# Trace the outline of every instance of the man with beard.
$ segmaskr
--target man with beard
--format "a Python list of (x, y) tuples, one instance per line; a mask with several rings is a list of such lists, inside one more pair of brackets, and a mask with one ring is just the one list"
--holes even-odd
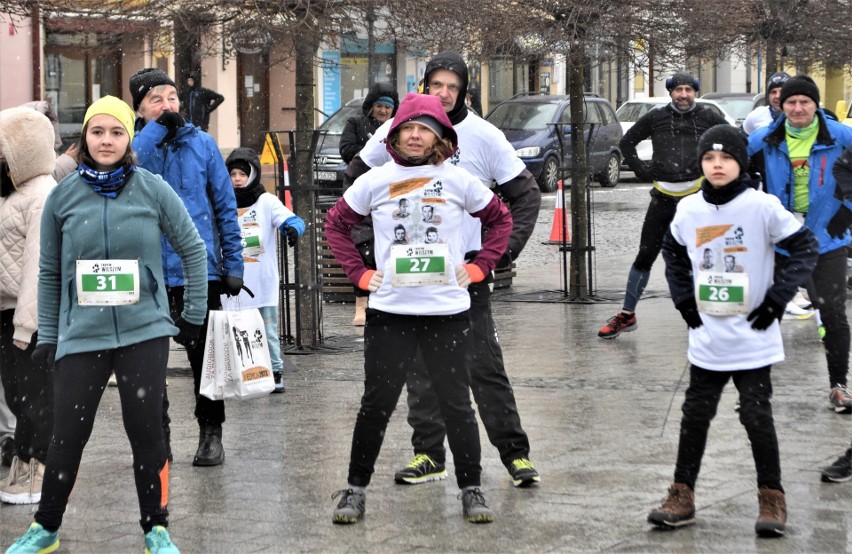
[[(639, 119), (621, 139), (620, 148), (626, 162), (639, 180), (654, 182), (650, 193), (652, 198), (646, 213), (640, 238), (640, 248), (630, 270), (622, 309), (599, 330), (598, 337), (613, 340), (623, 332), (633, 331), (637, 325), (635, 310), (650, 277), (651, 269), (661, 250), (663, 238), (671, 222), (680, 199), (699, 190), (701, 175), (696, 150), (699, 139), (704, 132), (715, 125), (727, 124), (723, 117), (694, 102), (700, 87), (698, 79), (687, 73), (680, 72), (666, 80), (666, 86), (671, 98), (671, 103), (661, 108), (653, 109)], [(636, 145), (650, 137), (654, 151), (650, 168), (637, 157)]]

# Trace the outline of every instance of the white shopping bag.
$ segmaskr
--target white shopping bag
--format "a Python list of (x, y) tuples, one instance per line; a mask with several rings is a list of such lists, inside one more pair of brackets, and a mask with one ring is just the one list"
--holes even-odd
[(226, 336), (226, 347), (223, 353), (226, 359), (224, 377), (223, 396), (227, 398), (249, 399), (267, 395), (275, 389), (264, 323), (258, 309), (243, 309), (245, 310), (224, 311), (225, 327), (222, 334)]
[(222, 400), (224, 397), (223, 393), (225, 362), (224, 349), (228, 346), (223, 333), (227, 326), (227, 322), (223, 312), (219, 311), (210, 311), (208, 317), (208, 326), (205, 343), (199, 393), (212, 400)]

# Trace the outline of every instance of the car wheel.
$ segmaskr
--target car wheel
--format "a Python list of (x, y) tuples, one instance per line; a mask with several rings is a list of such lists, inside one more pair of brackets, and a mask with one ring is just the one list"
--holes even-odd
[(618, 183), (620, 179), (620, 160), (618, 154), (614, 153), (611, 153), (607, 161), (605, 170), (599, 174), (597, 179), (601, 186), (606, 187), (615, 187)]
[(550, 156), (545, 162), (538, 180), (539, 187), (542, 192), (551, 192), (556, 191), (559, 177), (559, 165), (555, 156)]

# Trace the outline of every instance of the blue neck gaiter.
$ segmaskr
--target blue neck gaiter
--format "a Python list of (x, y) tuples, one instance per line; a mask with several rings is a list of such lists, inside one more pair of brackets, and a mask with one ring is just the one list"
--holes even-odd
[(83, 180), (97, 193), (105, 197), (112, 198), (116, 198), (128, 180), (131, 174), (135, 169), (135, 165), (126, 165), (111, 171), (102, 171), (96, 170), (88, 166), (84, 163), (80, 163), (77, 170)]

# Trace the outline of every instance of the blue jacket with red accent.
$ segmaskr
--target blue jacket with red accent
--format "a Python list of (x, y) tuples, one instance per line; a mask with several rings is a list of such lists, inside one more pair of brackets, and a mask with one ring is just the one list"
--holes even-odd
[[(841, 202), (852, 211), (852, 191), (837, 190), (837, 183), (832, 171), (835, 162), (847, 147), (852, 146), (852, 128), (825, 117), (824, 113), (820, 108), (815, 115), (819, 118), (819, 130), (808, 159), (809, 167), (809, 207), (804, 224), (816, 234), (822, 254), (844, 247), (851, 243), (849, 230), (842, 237), (836, 238), (829, 235), (825, 227), (841, 206)], [(769, 126), (756, 130), (749, 138), (749, 157), (762, 157), (763, 179), (766, 192), (775, 195), (789, 211), (793, 211), (794, 183), (795, 179), (786, 141), (785, 116), (781, 116)]]

